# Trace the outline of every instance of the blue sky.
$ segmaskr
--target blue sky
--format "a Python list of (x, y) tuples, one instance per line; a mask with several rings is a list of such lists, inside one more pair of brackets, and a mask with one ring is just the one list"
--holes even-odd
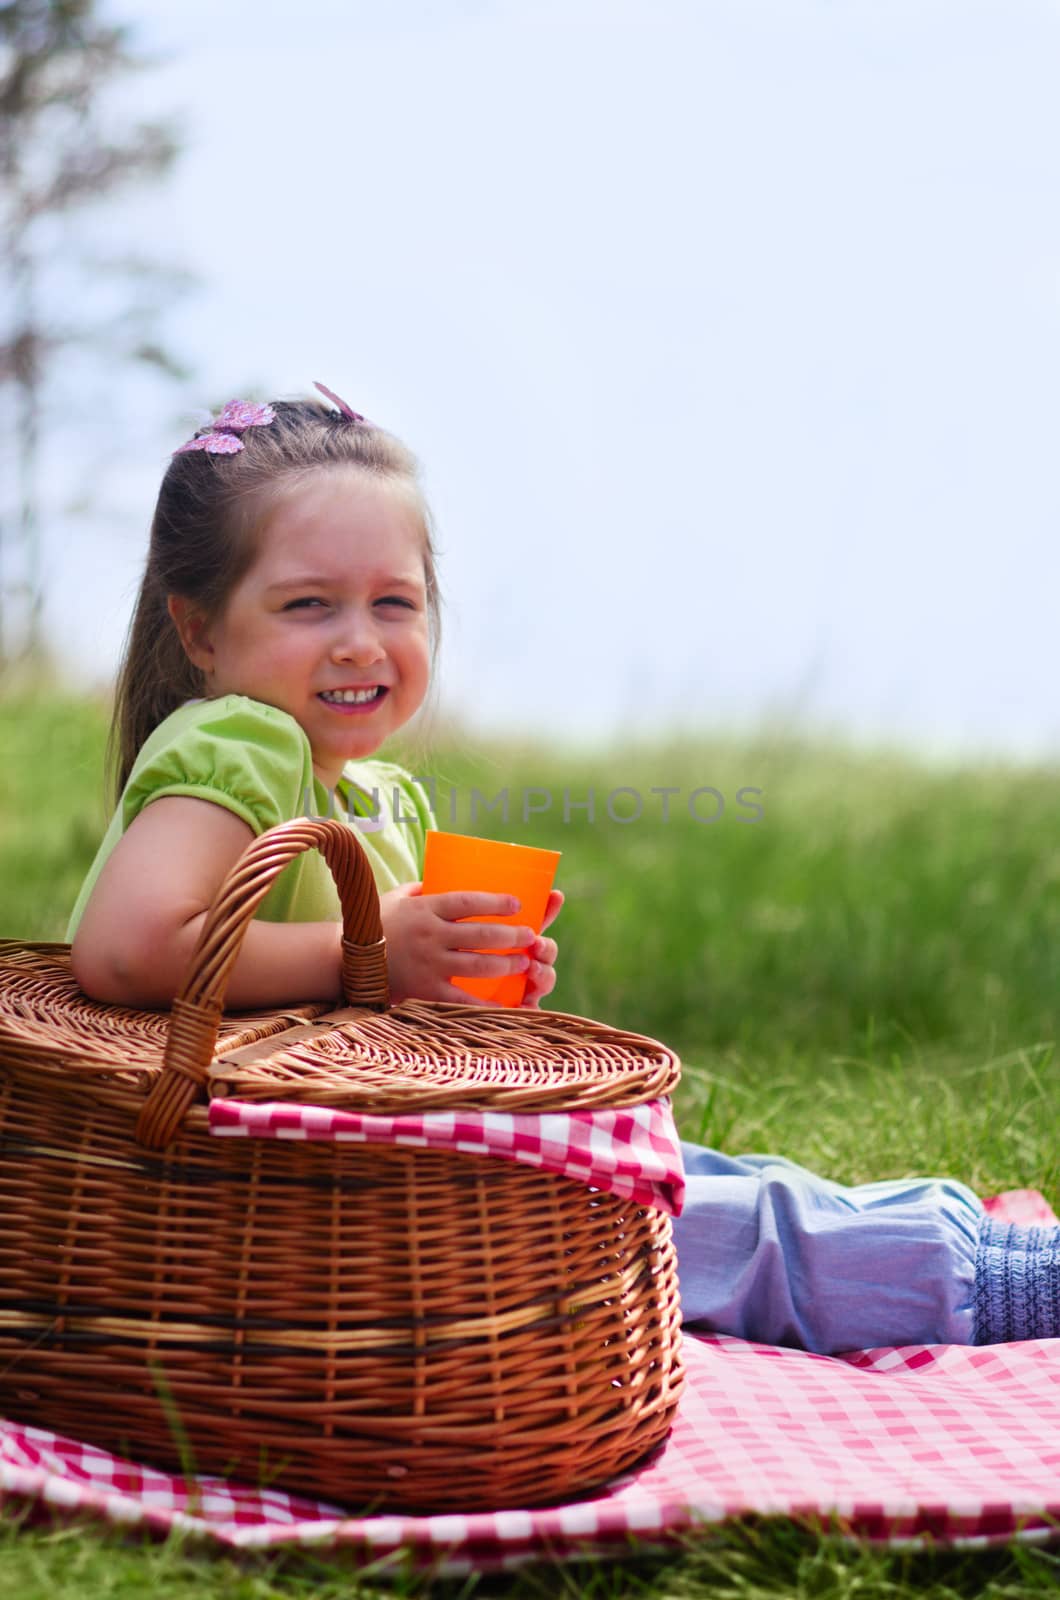
[[(1055, 678), (1060, 320), (1060, 19), (1056, 5), (1018, 0), (776, 0), (397, 0), (266, 7), (253, 0), (189, 0), (165, 13), (141, 0), (111, 5), (167, 63), (125, 92), (124, 112), (180, 112), (188, 150), (165, 191), (127, 199), (95, 224), (110, 243), (129, 238), (193, 269), (201, 283), (168, 320), (195, 376), (162, 400), (130, 375), (110, 374), (69, 458), (93, 441), (97, 513), (75, 522), (57, 501), (49, 531), (50, 625), (80, 675), (106, 676), (117, 654), (158, 476), (168, 451), (195, 426), (194, 410), (241, 392), (301, 393), (318, 377), (406, 439), (421, 458), (439, 529), (448, 602), (441, 699), (472, 725), (604, 738), (677, 726), (752, 727), (765, 717), (935, 748), (1057, 753), (1060, 734)], [(118, 440), (98, 420), (110, 405), (124, 418)]]

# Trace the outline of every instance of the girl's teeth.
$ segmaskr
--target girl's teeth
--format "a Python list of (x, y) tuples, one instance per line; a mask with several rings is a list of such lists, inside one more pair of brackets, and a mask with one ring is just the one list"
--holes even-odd
[(375, 698), (379, 692), (378, 688), (361, 690), (325, 691), (321, 696), (327, 701), (342, 703), (365, 703)]

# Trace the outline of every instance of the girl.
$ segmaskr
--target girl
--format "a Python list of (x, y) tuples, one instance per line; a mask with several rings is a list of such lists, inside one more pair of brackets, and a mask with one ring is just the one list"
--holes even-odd
[[(228, 404), (217, 420), (176, 451), (161, 485), (144, 576), (121, 670), (112, 738), (119, 805), (70, 919), (73, 971), (85, 991), (99, 1000), (149, 1007), (172, 1001), (216, 889), (254, 834), (307, 811), (327, 815), (336, 799), (360, 828), (380, 893), (393, 998), (452, 999), (451, 978), (527, 972), (527, 1005), (537, 1006), (555, 985), (556, 942), (525, 929), (461, 919), (514, 913), (518, 903), (501, 894), (421, 894), (423, 834), (434, 823), (423, 791), (397, 767), (369, 758), (423, 703), (438, 629), (438, 591), (429, 521), (412, 457), (397, 441), (317, 384), (332, 403)], [(1060, 1337), (1060, 1230), (993, 1225), (971, 1191), (955, 1181), (903, 1181), (844, 1188), (773, 1156), (735, 1158), (686, 1144), (687, 1206), (675, 1223), (685, 1319), (733, 1335), (824, 1352), (876, 1345)], [(247, 933), (226, 994), (232, 1008), (269, 1007), (340, 995), (338, 899), (324, 861), (312, 851), (284, 869)], [(557, 891), (548, 904), (546, 927), (563, 904)]]
[[(398, 768), (365, 759), (415, 714), (427, 691), (432, 638), (438, 634), (438, 594), (429, 524), (412, 457), (398, 442), (341, 404), (336, 412), (319, 403), (254, 406), (231, 402), (217, 422), (175, 453), (161, 487), (146, 566), (119, 680), (111, 749), (117, 758), (119, 805), (72, 915), (73, 970), (81, 986), (96, 999), (149, 1007), (170, 1004), (217, 887), (254, 834), (305, 812), (326, 816), (336, 801), (370, 826), (374, 809), (384, 825), (364, 837), (380, 893), (393, 997), (452, 999), (451, 978), (527, 972), (526, 1004), (534, 1006), (554, 987), (555, 942), (531, 931), (458, 919), (516, 911), (511, 897), (486, 894), (417, 895), (425, 830), (433, 824), (423, 791)], [(338, 899), (327, 868), (314, 852), (286, 869), (248, 932), (226, 995), (233, 1009), (335, 997), (340, 991)], [(563, 902), (557, 891), (546, 910), (546, 927)], [(515, 946), (520, 955), (476, 954)]]

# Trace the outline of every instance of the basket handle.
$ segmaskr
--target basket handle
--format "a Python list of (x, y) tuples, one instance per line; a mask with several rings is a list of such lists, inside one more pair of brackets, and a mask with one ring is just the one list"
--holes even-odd
[(143, 1105), (136, 1126), (136, 1140), (147, 1149), (163, 1150), (179, 1130), (186, 1112), (204, 1084), (213, 1058), (228, 980), (252, 917), (280, 871), (305, 850), (319, 848), (336, 881), (343, 912), (342, 986), (348, 1005), (385, 1011), (389, 1004), (386, 959), (379, 900), (368, 859), (352, 826), (336, 820), (300, 818), (272, 827), (254, 840), (226, 876), (208, 913), (184, 983), (173, 1002), (161, 1074)]

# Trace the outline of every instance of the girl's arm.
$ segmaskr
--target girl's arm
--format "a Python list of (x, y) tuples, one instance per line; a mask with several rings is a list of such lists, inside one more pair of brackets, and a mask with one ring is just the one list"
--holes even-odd
[[(191, 797), (165, 796), (145, 807), (129, 826), (104, 865), (77, 930), (72, 949), (72, 972), (83, 990), (98, 1001), (145, 1008), (168, 1007), (182, 983), (209, 908), (225, 876), (254, 837), (251, 827), (224, 807)], [(409, 997), (454, 1000), (450, 975), (494, 977), (533, 969), (533, 930), (490, 923), (459, 922), (458, 918), (508, 914), (515, 906), (507, 896), (478, 893), (419, 896), (413, 884), (381, 897), (394, 1003)], [(308, 1001), (337, 1001), (341, 994), (341, 925), (335, 922), (273, 923), (254, 920), (249, 924), (226, 990), (227, 1009), (265, 1008)], [(483, 949), (513, 947), (527, 948), (528, 955), (504, 956), (477, 953)], [(460, 993), (460, 1003), (486, 1004)]]
[[(252, 829), (227, 808), (194, 798), (168, 795), (146, 806), (131, 823), (105, 863), (75, 935), (72, 951), (73, 974), (86, 993), (97, 1000), (146, 1008), (169, 1006), (184, 978), (208, 909), (226, 874), (254, 837)], [(336, 999), (340, 992), (340, 925), (330, 922), (282, 924), (251, 921), (228, 983), (224, 1005), (233, 1010)]]

